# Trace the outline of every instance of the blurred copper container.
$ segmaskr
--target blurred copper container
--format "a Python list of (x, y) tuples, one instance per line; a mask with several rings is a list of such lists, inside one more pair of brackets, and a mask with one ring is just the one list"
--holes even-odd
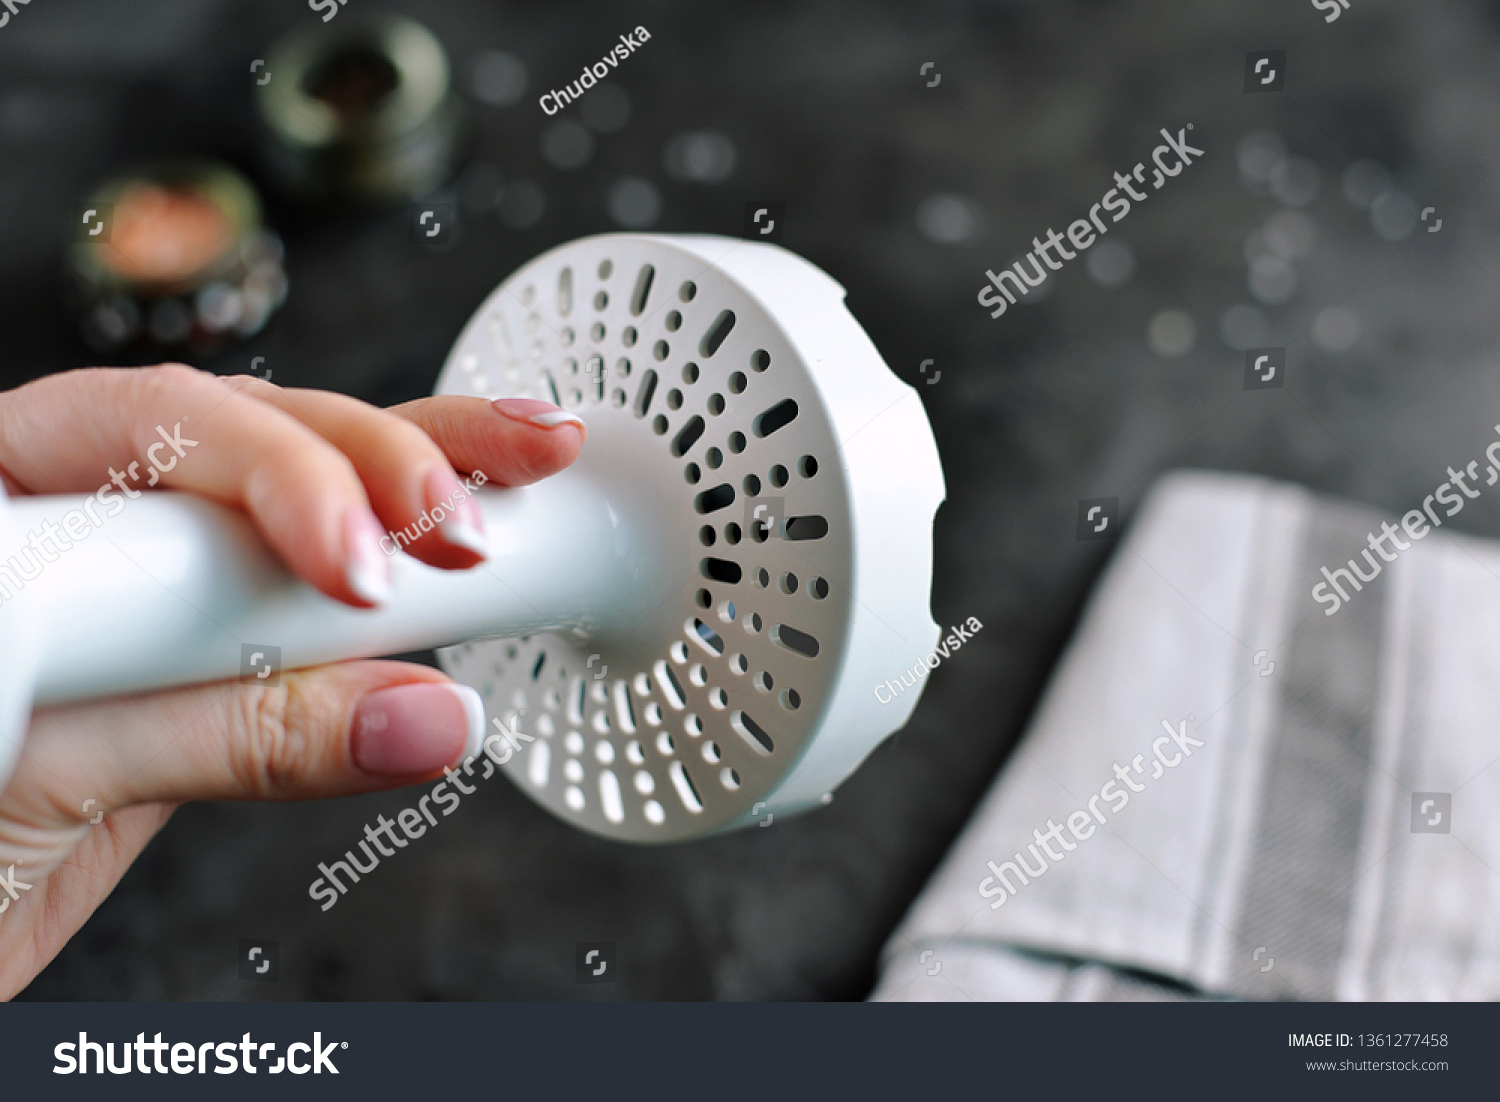
[(294, 32), (274, 45), (266, 69), (271, 78), (256, 88), (258, 109), (270, 133), (266, 156), (272, 173), (299, 198), (325, 202), (343, 198), (391, 203), (425, 196), (448, 180), (463, 133), (462, 103), (453, 91), (447, 55), (438, 40), (418, 22), (397, 16), (345, 17), (335, 23), (310, 25)]
[(213, 162), (189, 161), (154, 166), (110, 180), (81, 204), (69, 257), (73, 302), (85, 341), (98, 352), (114, 352), (134, 345), (153, 350), (212, 351), (231, 339), (248, 337), (260, 331), (288, 294), (280, 239), (263, 225), (260, 201), (252, 185), (233, 169)]

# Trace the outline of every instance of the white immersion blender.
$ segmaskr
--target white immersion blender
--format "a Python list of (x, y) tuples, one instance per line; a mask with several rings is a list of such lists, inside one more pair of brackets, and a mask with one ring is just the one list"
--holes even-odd
[[(707, 236), (612, 234), (572, 241), (534, 259), (504, 281), (474, 315), (449, 356), (435, 393), (544, 398), (584, 417), (589, 440), (572, 468), (531, 487), (479, 491), (490, 557), (470, 571), (443, 571), (396, 554), (393, 601), (379, 610), (353, 610), (291, 576), (239, 513), (184, 493), (145, 493), (0, 605), (0, 785), (12, 774), (34, 702), (44, 705), (241, 676), (246, 648), (279, 648), (284, 669), (439, 646), (442, 668), (483, 695), (489, 717), (525, 733), (502, 766), (520, 789), (570, 824), (609, 838), (640, 843), (684, 840), (816, 807), (912, 714), (917, 692), (882, 705), (873, 688), (933, 649), (939, 633), (929, 613), (933, 516), (945, 493), (935, 441), (917, 393), (895, 377), (844, 304), (844, 289), (820, 269), (774, 245)], [(11, 498), (0, 506), (0, 561), (85, 499), (64, 495)]]

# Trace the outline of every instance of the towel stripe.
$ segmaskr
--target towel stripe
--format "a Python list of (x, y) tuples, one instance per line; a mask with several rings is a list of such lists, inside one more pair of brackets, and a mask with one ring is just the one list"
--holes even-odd
[[(1328, 617), (1321, 606), (1292, 608), (1293, 630), (1286, 649), (1280, 713), (1264, 776), (1260, 802), (1262, 813), (1242, 890), (1238, 933), (1242, 945), (1266, 948), (1275, 962), (1273, 975), (1250, 968), (1237, 993), (1249, 997), (1332, 998), (1348, 927), (1373, 740), (1382, 628), (1390, 578), (1386, 574), (1363, 585), (1339, 611)], [(1360, 554), (1369, 531), (1378, 528), (1378, 515), (1365, 510), (1319, 504), (1307, 527), (1298, 576), (1307, 579), (1290, 594), (1294, 602), (1311, 604), (1310, 591), (1322, 578), (1320, 567), (1342, 565), (1353, 554), (1366, 574), (1371, 571)]]

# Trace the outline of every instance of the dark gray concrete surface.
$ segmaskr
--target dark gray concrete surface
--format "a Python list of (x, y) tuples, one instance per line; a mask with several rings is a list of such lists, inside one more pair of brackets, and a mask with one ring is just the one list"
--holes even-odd
[[(938, 516), (933, 611), (944, 625), (976, 615), (984, 630), (935, 674), (910, 726), (875, 753), (826, 810), (769, 828), (662, 850), (620, 847), (570, 830), (498, 778), (324, 915), (306, 895), (318, 863), (343, 853), (375, 815), (407, 805), (410, 793), (291, 805), (208, 804), (184, 807), (25, 999), (849, 999), (869, 991), (879, 948), (1014, 743), (1110, 546), (1075, 540), (1077, 500), (1117, 495), (1128, 513), (1161, 470), (1189, 465), (1265, 473), (1398, 511), (1432, 491), (1449, 463), (1481, 453), (1500, 417), (1494, 362), (1500, 253), (1499, 3), (1356, 1), (1331, 25), (1307, 0), (1074, 0), (772, 4), (349, 2), (348, 9), (392, 8), (419, 16), (445, 41), (464, 88), (480, 50), (505, 50), (528, 68), (527, 92), (511, 107), (471, 101), (478, 137), (470, 163), (540, 186), (546, 208), (535, 225), (518, 230), (498, 217), (482, 174), (467, 178), (464, 239), (452, 253), (429, 254), (408, 243), (404, 211), (313, 215), (274, 203), (270, 214), (288, 242), (292, 298), (263, 336), (200, 365), (231, 374), (263, 354), (279, 383), (332, 388), (385, 404), (427, 393), (461, 324), (498, 280), (535, 253), (576, 236), (615, 229), (607, 196), (622, 176), (644, 177), (659, 191), (658, 230), (737, 233), (747, 199), (786, 199), (786, 245), (833, 273), (894, 371), (921, 389), (943, 456), (949, 500)], [(205, 152), (255, 171), (249, 65), (285, 27), (317, 19), (300, 0), (36, 0), (0, 29), (0, 364), (5, 385), (95, 360), (71, 333), (56, 291), (70, 205), (104, 176), (151, 155)], [(1083, 256), (997, 321), (975, 302), (986, 269), (1013, 261), (1051, 226), (1063, 231), (1161, 140), (1185, 126), (1205, 155), (1110, 230), (1134, 252), (1134, 278), (1110, 289), (1089, 278)], [(1318, 192), (1299, 208), (1317, 230), (1286, 302), (1260, 303), (1247, 285), (1246, 239), (1287, 204), (1242, 184), (1235, 151), (1254, 130), (1271, 131), (1318, 170)], [(539, 93), (567, 81), (637, 24), (653, 36), (612, 77), (632, 103), (631, 120), (571, 171), (547, 163)], [(1363, 158), (1382, 164), (1399, 192), (1443, 220), (1389, 240), (1340, 191), (1345, 168)], [(1260, 311), (1266, 344), (1290, 349), (1284, 390), (1242, 391), (1243, 353), (1221, 336), (1221, 319), (1236, 305)], [(712, 185), (671, 179), (662, 158), (676, 134), (720, 130), (738, 153), (733, 175)], [(619, 983), (575, 984), (574, 943), (588, 939), (619, 943)], [(1286, 91), (1243, 95), (1246, 52), (1287, 50)], [(280, 941), (279, 983), (237, 979), (240, 938)], [(1189, 315), (1197, 337), (1185, 355), (1153, 353), (1147, 330), (1164, 309)], [(1353, 312), (1360, 335), (1341, 352), (1336, 314), (1315, 341), (1314, 319), (1334, 305)], [(1500, 520), (1486, 496), (1456, 526), (1493, 536)]]

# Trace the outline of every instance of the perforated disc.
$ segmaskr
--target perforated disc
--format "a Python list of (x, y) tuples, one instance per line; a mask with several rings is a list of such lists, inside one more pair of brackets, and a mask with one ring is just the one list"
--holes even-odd
[(892, 375), (844, 305), (842, 288), (814, 266), (777, 247), (719, 238), (610, 235), (574, 241), (536, 258), (505, 281), (472, 318), (442, 373), (437, 393), (542, 398), (582, 415), (590, 431), (581, 459), (559, 478), (588, 479), (619, 519), (617, 544), (646, 541), (650, 549), (630, 613), (577, 632), (471, 642), (439, 652), (446, 671), (483, 692), (489, 712), (534, 738), (504, 765), (520, 788), (565, 820), (605, 836), (643, 842), (673, 841), (816, 807), (879, 741), (906, 721), (917, 694), (881, 705), (873, 689), (931, 650), (938, 632), (926, 608), (931, 576), (931, 520), (944, 492), (935, 446), (916, 394)]

